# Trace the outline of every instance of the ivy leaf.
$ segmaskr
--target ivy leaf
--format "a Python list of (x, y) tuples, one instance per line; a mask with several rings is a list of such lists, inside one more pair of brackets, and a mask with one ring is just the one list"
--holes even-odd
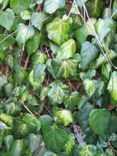
[(26, 142), (22, 139), (16, 139), (18, 140), (14, 140), (11, 147), (10, 152), (11, 150), (11, 155), (14, 156), (16, 155), (19, 156), (24, 154), (26, 146), (25, 143)]
[(34, 70), (32, 70), (29, 74), (29, 81), (33, 87), (33, 89), (37, 90), (35, 89), (39, 88), (39, 86), (43, 83), (45, 75), (45, 71), (42, 75), (40, 75), (38, 79), (36, 78), (35, 78), (34, 74)]
[(16, 36), (16, 40), (20, 48), (21, 47), (26, 43), (26, 41), (30, 39), (34, 36), (35, 32), (34, 28), (31, 26), (23, 25), (25, 24), (21, 23), (18, 25), (17, 31), (18, 31)]
[(116, 57), (117, 59), (117, 53), (115, 51), (111, 50), (110, 51), (109, 55), (108, 53), (103, 54), (105, 55), (102, 54), (101, 53), (96, 61), (96, 63), (91, 67), (95, 69), (96, 69), (100, 67), (102, 64), (107, 63), (108, 63), (108, 58), (111, 60), (115, 59)]
[(62, 8), (63, 8), (65, 4), (65, 0), (45, 0), (44, 4), (44, 8), (46, 12), (50, 14), (54, 13), (57, 9)]
[(39, 51), (37, 51), (32, 57), (31, 62), (33, 64), (31, 64), (33, 68), (36, 64), (45, 64), (47, 60), (47, 55)]
[(67, 110), (63, 109), (65, 110), (61, 110), (55, 111), (55, 116), (54, 117), (55, 121), (64, 125), (65, 126), (70, 125), (68, 124), (73, 123), (73, 119), (71, 111)]
[(55, 18), (52, 22), (47, 25), (47, 29), (46, 29), (48, 33), (48, 38), (57, 44), (60, 45), (62, 44), (69, 39), (70, 32), (71, 26), (72, 25), (68, 23), (68, 20), (64, 20), (59, 18)]
[(31, 12), (27, 11), (29, 10), (25, 10), (21, 12), (20, 15), (22, 19), (28, 21), (26, 20), (30, 20), (31, 16)]
[(34, 69), (34, 79), (39, 79), (40, 76), (44, 74), (46, 67), (46, 65), (42, 64), (37, 64)]
[(105, 136), (107, 132), (108, 127), (109, 129), (109, 124), (111, 116), (109, 111), (105, 109), (93, 109), (90, 114), (89, 117), (89, 124), (91, 128), (94, 132), (96, 134), (102, 137), (106, 137)]
[[(0, 43), (2, 41), (2, 43), (0, 45), (3, 51), (10, 47), (12, 45), (15, 43), (15, 40), (13, 36), (3, 35), (3, 34), (0, 34)], [(5, 39), (5, 41), (3, 41)], [(6, 39), (5, 38), (6, 38)]]
[(13, 136), (12, 135), (8, 135), (4, 137), (4, 142), (7, 149), (9, 151), (12, 143), (13, 141)]
[(75, 56), (76, 49), (76, 45), (74, 40), (72, 39), (69, 40), (62, 45), (58, 50), (57, 52), (57, 56), (55, 56), (59, 59), (64, 59), (73, 58), (74, 54)]
[(115, 32), (116, 27), (116, 23), (112, 20), (114, 19), (108, 18), (104, 20), (103, 19), (99, 19), (95, 26), (96, 30), (97, 34), (98, 33), (100, 40), (100, 41), (104, 41), (103, 40), (107, 35), (110, 31)]
[(56, 82), (52, 82), (49, 86), (50, 88), (48, 92), (48, 96), (50, 101), (54, 104), (59, 104), (63, 103), (65, 96), (65, 95), (69, 94), (70, 90), (69, 90), (68, 86), (62, 83), (58, 82), (54, 81)]
[(89, 0), (76, 0), (77, 5), (81, 8), (83, 5), (84, 4)]
[(42, 33), (40, 33), (36, 32), (34, 36), (29, 40), (27, 41), (26, 46), (28, 54), (31, 55), (35, 53), (40, 45), (42, 41)]
[(77, 39), (80, 44), (81, 44), (86, 41), (86, 40), (89, 34), (90, 35), (94, 36), (94, 33), (91, 29), (92, 25), (91, 27), (91, 22), (94, 26), (97, 21), (97, 20), (93, 18), (89, 18), (91, 19), (89, 20), (85, 23), (84, 23), (82, 27), (78, 28), (75, 32), (76, 39)]
[(1, 0), (0, 3), (1, 1), (0, 6), (0, 10), (4, 10), (2, 9), (6, 8), (7, 4), (8, 6), (9, 0)]
[(113, 7), (112, 18), (113, 16), (116, 20), (117, 16), (117, 1), (115, 0), (113, 3)]
[(0, 121), (4, 122), (5, 124), (11, 127), (13, 126), (13, 117), (4, 113), (0, 113)]
[(97, 58), (99, 53), (99, 49), (94, 46), (94, 45), (87, 41), (83, 43), (81, 49), (81, 54), (80, 52), (81, 56), (81, 64), (80, 64), (82, 69), (84, 69), (82, 70), (88, 69), (88, 68), (92, 61), (93, 61)]
[(54, 78), (68, 78), (72, 77), (77, 76), (77, 71), (78, 61), (73, 59), (68, 59), (63, 61), (55, 59), (51, 60), (50, 59), (47, 63), (47, 68), (50, 73), (51, 73)]
[(98, 82), (95, 80), (91, 80), (85, 79), (83, 82), (84, 87), (87, 94), (91, 97), (95, 92), (97, 88)]
[(0, 87), (5, 86), (3, 85), (7, 84), (7, 77), (4, 75), (0, 74)]
[(82, 108), (78, 111), (78, 120), (82, 129), (85, 131), (89, 125), (88, 120), (90, 112), (94, 109), (94, 106), (87, 102), (87, 103), (82, 106), (84, 107), (80, 107)]
[(90, 16), (97, 17), (99, 17), (101, 13), (103, 6), (103, 2), (100, 0), (91, 0), (91, 1), (86, 3), (87, 8)]
[(10, 6), (14, 11), (17, 15), (18, 14), (23, 11), (29, 8), (30, 2), (30, 0), (16, 0), (18, 1), (14, 0), (10, 0)]
[(35, 12), (32, 14), (32, 20), (31, 21), (33, 26), (34, 26), (39, 30), (41, 30), (46, 19), (47, 20), (48, 19), (46, 14), (42, 12), (39, 13)]
[(78, 92), (76, 91), (75, 91), (71, 93), (71, 95), (65, 97), (64, 104), (66, 108), (71, 110), (76, 106), (78, 105), (80, 96)]
[(44, 127), (46, 128), (43, 130), (43, 137), (46, 145), (48, 149), (54, 152), (59, 153), (60, 153), (60, 152), (67, 141), (68, 140), (68, 136), (67, 132), (63, 129), (56, 126), (58, 125), (54, 124), (51, 126)]
[(4, 27), (5, 29), (10, 30), (14, 22), (15, 18), (15, 17), (14, 13), (12, 9), (7, 9), (4, 11), (0, 11), (0, 25)]
[(41, 135), (29, 134), (29, 140), (28, 138), (29, 142), (29, 148), (30, 148), (32, 153), (38, 148), (42, 141), (42, 136)]
[(107, 88), (110, 94), (113, 104), (117, 104), (117, 72), (115, 71), (114, 71), (111, 76), (108, 86), (108, 88)]
[(79, 145), (78, 150), (78, 155), (81, 156), (95, 156), (96, 154), (97, 149), (94, 145), (90, 145), (83, 144)]

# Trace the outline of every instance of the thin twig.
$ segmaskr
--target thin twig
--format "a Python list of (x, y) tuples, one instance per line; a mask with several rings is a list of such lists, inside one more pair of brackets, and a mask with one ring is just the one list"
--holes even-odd
[(117, 154), (117, 150), (113, 147), (110, 141), (108, 141), (108, 145), (112, 150), (114, 152)]
[(25, 109), (26, 109), (28, 113), (32, 115), (32, 116), (36, 118), (36, 117), (26, 105), (20, 100), (20, 102)]
[(30, 57), (29, 55), (28, 55), (25, 61), (24, 69), (25, 68), (26, 69), (28, 65)]

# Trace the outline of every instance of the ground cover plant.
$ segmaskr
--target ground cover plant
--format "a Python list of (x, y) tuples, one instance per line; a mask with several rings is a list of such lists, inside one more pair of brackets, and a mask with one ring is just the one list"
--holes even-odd
[(117, 0), (33, 0), (0, 0), (0, 156), (117, 156)]

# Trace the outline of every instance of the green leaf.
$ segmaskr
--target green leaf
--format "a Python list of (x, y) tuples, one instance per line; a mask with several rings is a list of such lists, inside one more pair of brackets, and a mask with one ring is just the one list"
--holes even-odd
[(19, 156), (23, 155), (25, 151), (26, 145), (25, 146), (25, 141), (22, 139), (16, 139), (18, 140), (14, 140), (12, 144), (11, 149), (10, 148), (11, 154), (13, 156), (17, 156), (15, 155)]
[[(15, 43), (15, 40), (13, 36), (3, 35), (3, 34), (0, 34), (0, 42), (2, 43), (0, 45), (3, 51), (5, 50)], [(5, 40), (4, 39), (5, 39)], [(4, 40), (4, 41), (3, 40)]]
[(43, 137), (47, 148), (52, 151), (57, 153), (61, 153), (60, 152), (67, 141), (68, 139), (68, 133), (63, 129), (58, 127), (54, 124), (51, 126), (45, 128), (47, 129), (43, 130)]
[(66, 108), (71, 110), (72, 109), (76, 106), (78, 105), (80, 96), (78, 92), (76, 91), (75, 91), (71, 93), (71, 95), (66, 96), (64, 102), (64, 104)]
[(46, 68), (46, 65), (42, 64), (37, 64), (34, 69), (34, 79), (39, 79), (40, 76), (43, 75)]
[(54, 118), (55, 122), (57, 122), (64, 125), (65, 126), (70, 125), (68, 124), (73, 123), (73, 119), (71, 111), (67, 110), (63, 109), (65, 110), (61, 110), (55, 111), (55, 115)]
[(48, 33), (48, 38), (57, 44), (60, 45), (62, 44), (69, 39), (70, 33), (71, 25), (72, 24), (68, 23), (68, 20), (64, 20), (59, 18), (55, 18), (52, 22), (47, 25), (47, 29), (46, 29)]
[(5, 124), (11, 127), (13, 126), (13, 117), (4, 113), (0, 113), (0, 121), (4, 122)]
[(37, 29), (41, 30), (45, 21), (48, 19), (47, 15), (45, 13), (41, 12), (40, 13), (34, 12), (32, 15), (32, 20), (31, 20), (33, 27), (34, 25)]
[(7, 82), (7, 77), (4, 75), (0, 74), (0, 88), (6, 84)]
[(78, 112), (78, 120), (82, 129), (85, 131), (89, 125), (88, 119), (89, 117), (90, 112), (94, 109), (94, 106), (89, 103), (85, 103), (84, 106), (82, 106)]
[(72, 150), (75, 144), (75, 138), (73, 134), (70, 134), (68, 138), (68, 140), (65, 145), (64, 147), (64, 151), (67, 153), (70, 153)]
[(88, 1), (86, 4), (88, 11), (90, 16), (97, 17), (99, 17), (102, 11), (103, 7), (103, 2), (100, 0), (90, 0), (92, 1)]
[(108, 131), (110, 119), (111, 116), (109, 111), (105, 109), (95, 109), (93, 110), (92, 110), (89, 116), (89, 124), (91, 128), (94, 132), (96, 134), (102, 137), (106, 137), (105, 136)]
[(13, 141), (13, 136), (12, 135), (8, 135), (4, 137), (4, 143), (8, 151), (9, 151), (10, 148)]
[(32, 70), (29, 74), (29, 81), (33, 87), (33, 89), (37, 89), (43, 82), (44, 81), (45, 73), (42, 75), (37, 79), (34, 78), (34, 70)]
[(35, 117), (27, 113), (23, 116), (23, 121), (27, 124), (32, 127), (35, 127), (35, 131), (38, 132), (39, 132), (40, 128), (41, 128), (41, 124), (39, 120)]
[(115, 0), (113, 3), (113, 7), (112, 18), (113, 16), (116, 20), (117, 16), (117, 1)]
[(83, 80), (88, 79), (90, 80), (91, 79), (96, 75), (96, 70), (89, 70), (85, 72), (82, 72), (79, 74), (81, 79)]
[(101, 72), (104, 77), (108, 80), (109, 80), (111, 70), (112, 70), (110, 66), (110, 64), (106, 63), (107, 64), (103, 64), (102, 67), (102, 71)]
[(35, 53), (40, 45), (42, 40), (42, 33), (40, 33), (36, 32), (35, 34), (31, 39), (27, 41), (26, 46), (28, 54), (31, 55)]
[(96, 31), (99, 36), (100, 41), (104, 41), (103, 40), (107, 35), (109, 32), (115, 32), (116, 26), (116, 24), (113, 19), (109, 18), (108, 18), (104, 20), (103, 19), (99, 19), (95, 26), (96, 30)]
[(87, 94), (88, 95), (91, 97), (95, 92), (97, 88), (98, 84), (99, 83), (95, 80), (91, 80), (85, 79), (83, 82), (84, 87)]
[(96, 156), (96, 150), (97, 150), (95, 146), (93, 145), (89, 145), (81, 144), (80, 146), (79, 144), (78, 151), (78, 156)]
[(58, 45), (57, 45), (50, 41), (49, 44), (51, 50), (53, 54), (56, 54), (57, 50), (59, 49)]
[(100, 54), (94, 65), (93, 64), (92, 68), (96, 69), (100, 67), (102, 64), (107, 63), (108, 63), (108, 58), (111, 60), (115, 59), (116, 57), (117, 59), (117, 53), (115, 51), (111, 50), (110, 51), (109, 53), (105, 53), (104, 55), (102, 54)]
[(50, 87), (50, 88), (48, 92), (48, 96), (50, 100), (52, 103), (53, 104), (59, 104), (63, 103), (65, 96), (65, 95), (69, 94), (70, 90), (69, 90), (68, 86), (60, 82), (55, 82), (57, 81), (53, 82), (49, 85)]
[(16, 40), (19, 46), (20, 47), (25, 46), (23, 45), (27, 42), (26, 41), (30, 39), (34, 36), (35, 32), (34, 28), (31, 26), (23, 25), (25, 24), (21, 23), (18, 25), (17, 31), (18, 31), (16, 36)]
[(58, 50), (57, 52), (57, 56), (55, 56), (59, 59), (64, 59), (73, 58), (74, 54), (75, 56), (76, 49), (76, 45), (74, 40), (72, 39), (69, 40), (62, 45)]
[(111, 76), (110, 80), (109, 81), (108, 88), (107, 88), (110, 94), (111, 98), (113, 104), (117, 104), (117, 72), (115, 71), (114, 71)]
[(29, 8), (30, 2), (30, 0), (16, 0), (18, 1), (14, 0), (10, 0), (10, 6), (14, 11), (17, 15), (18, 14), (23, 11)]
[(78, 61), (73, 59), (68, 59), (63, 61), (56, 59), (52, 59), (54, 60), (49, 60), (47, 63), (47, 68), (50, 73), (51, 73), (54, 78), (69, 78), (77, 76)]
[(95, 36), (94, 33), (91, 28), (92, 27), (91, 24), (94, 26), (96, 22), (97, 22), (95, 18), (91, 18), (85, 23), (84, 23), (82, 27), (78, 28), (75, 32), (76, 39), (77, 39), (80, 44), (81, 44), (86, 41), (86, 40), (89, 34), (90, 35)]
[(99, 53), (99, 49), (94, 46), (94, 45), (87, 41), (83, 43), (81, 49), (81, 54), (80, 52), (81, 56), (81, 62), (80, 66), (81, 64), (81, 69), (86, 70), (84, 69), (88, 69), (89, 66), (92, 62), (93, 61), (97, 58)]
[(40, 100), (43, 101), (44, 101), (47, 96), (48, 92), (48, 87), (43, 87), (40, 92)]
[(32, 56), (31, 63), (33, 64), (31, 64), (33, 67), (37, 64), (42, 64), (46, 63), (47, 59), (47, 55), (39, 51), (38, 51)]
[(81, 8), (88, 0), (76, 0), (77, 5)]
[(14, 133), (15, 137), (20, 138), (18, 137), (23, 137), (29, 134), (30, 133), (38, 133), (41, 127), (41, 124), (39, 120), (35, 117), (27, 113), (25, 113), (22, 119), (18, 117), (16, 118), (15, 118), (13, 130), (15, 130)]
[(28, 138), (29, 142), (29, 148), (30, 148), (32, 153), (39, 147), (42, 141), (42, 136), (41, 135), (29, 134), (29, 140)]
[(4, 10), (2, 9), (6, 8), (7, 4), (8, 6), (9, 0), (1, 0), (0, 6), (0, 10)]
[(50, 14), (54, 13), (57, 9), (62, 8), (63, 8), (65, 4), (65, 0), (45, 0), (44, 4), (44, 8), (46, 12)]
[(5, 28), (5, 29), (10, 30), (14, 22), (15, 18), (15, 17), (14, 13), (12, 9), (7, 9), (4, 11), (0, 11), (0, 25)]
[(31, 12), (27, 11), (29, 10), (25, 10), (21, 12), (20, 15), (23, 20), (30, 20), (31, 16)]

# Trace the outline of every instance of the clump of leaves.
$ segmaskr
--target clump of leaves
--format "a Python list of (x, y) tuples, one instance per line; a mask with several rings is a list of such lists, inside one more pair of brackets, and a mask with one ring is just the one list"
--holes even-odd
[(117, 150), (117, 90), (117, 15), (117, 0), (108, 0), (104, 1), (98, 0), (0, 0), (0, 156), (61, 156), (117, 156)]

